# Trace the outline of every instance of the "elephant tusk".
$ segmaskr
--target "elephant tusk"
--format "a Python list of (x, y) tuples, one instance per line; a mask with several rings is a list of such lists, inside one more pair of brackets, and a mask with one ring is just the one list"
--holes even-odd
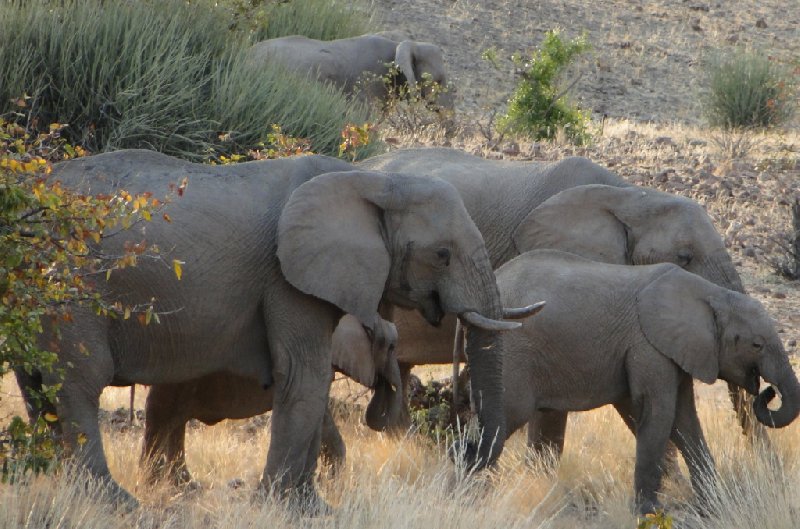
[(516, 322), (507, 322), (488, 318), (474, 311), (468, 311), (459, 314), (459, 317), (465, 324), (485, 330), (490, 331), (507, 331), (519, 328), (523, 324)]
[(503, 315), (505, 319), (523, 319), (535, 315), (543, 309), (546, 303), (545, 301), (540, 301), (540, 302), (520, 308), (505, 308)]
[(460, 321), (456, 321), (456, 330), (454, 342), (453, 355), (452, 389), (453, 405), (452, 409), (455, 417), (457, 417), (458, 403), (458, 383), (460, 358), (464, 350), (464, 329)]

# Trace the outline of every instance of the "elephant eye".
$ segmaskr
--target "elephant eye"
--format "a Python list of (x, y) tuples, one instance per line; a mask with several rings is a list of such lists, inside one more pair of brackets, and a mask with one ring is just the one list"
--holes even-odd
[(753, 348), (757, 350), (761, 350), (764, 346), (764, 342), (760, 340), (756, 339), (752, 344)]
[(443, 247), (436, 250), (436, 255), (438, 259), (442, 262), (445, 267), (449, 266), (451, 254), (449, 249)]
[(688, 249), (684, 249), (679, 252), (677, 256), (678, 260), (678, 264), (683, 267), (688, 266), (692, 260), (694, 256), (692, 251)]

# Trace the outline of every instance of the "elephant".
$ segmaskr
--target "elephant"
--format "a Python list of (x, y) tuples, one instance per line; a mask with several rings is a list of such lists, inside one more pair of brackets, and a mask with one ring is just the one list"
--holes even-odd
[[(455, 149), (434, 148), (399, 150), (361, 161), (357, 165), (367, 169), (426, 174), (444, 179), (457, 188), (470, 215), (483, 235), (492, 265), (496, 268), (525, 251), (541, 248), (560, 249), (595, 260), (618, 264), (640, 265), (669, 261), (722, 287), (744, 293), (744, 287), (720, 236), (704, 209), (697, 203), (687, 198), (629, 184), (610, 171), (582, 157), (569, 157), (553, 163), (486, 160)], [(410, 311), (394, 310), (394, 318), (400, 337), (397, 354), (405, 389), (411, 366), (423, 364), (443, 364), (452, 362), (452, 340), (456, 319), (446, 317), (440, 329), (426, 326)], [(529, 427), (529, 445), (539, 451), (551, 446), (558, 454), (563, 448), (567, 413), (546, 411)], [(754, 420), (748, 409), (749, 399), (732, 384), (731, 397), (743, 430), (767, 442), (765, 430)], [(405, 428), (410, 419), (406, 408), (397, 427)]]
[[(122, 189), (131, 194), (167, 192), (169, 185), (186, 179), (188, 187), (164, 206), (165, 220), (142, 221), (102, 239), (96, 250), (105, 256), (124, 255), (128, 238), (159, 247), (161, 259), (140, 258), (137, 266), (114, 270), (106, 280), (93, 280), (102, 298), (129, 307), (151, 306), (161, 322), (143, 325), (135, 318), (106, 318), (84, 304), (71, 307), (71, 322), (44, 322), (40, 346), (58, 353), (54, 371), (41, 373), (43, 384), (60, 384), (56, 407), (68, 455), (103, 484), (117, 505), (134, 508), (137, 500), (110, 476), (98, 423), (99, 396), (104, 387), (181, 383), (221, 371), (256, 379), (263, 387), (272, 386), (273, 400), (270, 446), (259, 489), (299, 502), (311, 513), (329, 509), (313, 484), (331, 378), (331, 335), (344, 312), (371, 326), (381, 303), (419, 310), (430, 324), (437, 325), (447, 313), (456, 313), (468, 328), (472, 383), (483, 399), (479, 419), (485, 438), (467, 446), (466, 457), (478, 467), (492, 464), (502, 451), (503, 443), (491, 443), (506, 429), (502, 421), (502, 332), (520, 325), (502, 320), (503, 309), (484, 242), (455, 189), (441, 179), (358, 169), (341, 160), (317, 155), (216, 166), (191, 163), (146, 150), (122, 150), (56, 163), (50, 176), (74, 191), (109, 196)], [(183, 261), (183, 276), (178, 280), (164, 259)]]
[[(257, 66), (275, 60), (290, 70), (302, 74), (312, 74), (319, 80), (340, 87), (345, 93), (369, 100), (385, 101), (391, 95), (383, 78), (389, 74), (393, 62), (399, 70), (399, 78), (392, 81), (395, 86), (406, 84), (409, 89), (414, 90), (421, 86), (421, 95), (426, 101), (431, 100), (436, 108), (449, 112), (454, 110), (454, 93), (448, 81), (442, 50), (434, 44), (402, 38), (400, 32), (384, 32), (330, 41), (322, 41), (299, 35), (288, 36), (257, 42), (247, 52), (251, 63)], [(440, 87), (435, 89), (430, 83), (421, 83), (426, 78)]]
[[(720, 378), (755, 394), (754, 411), (759, 423), (781, 429), (800, 414), (800, 386), (772, 321), (759, 302), (745, 294), (722, 288), (673, 264), (633, 266), (601, 263), (555, 249), (524, 252), (495, 271), (503, 302), (509, 305), (547, 299), (543, 312), (504, 337), (503, 384), (506, 390), (505, 415), (508, 436), (528, 422), (538, 410), (584, 411), (612, 403), (632, 425), (636, 435), (635, 494), (642, 514), (660, 508), (656, 496), (662, 473), (661, 463), (669, 439), (678, 447), (687, 462), (693, 487), (700, 498), (704, 498), (715, 466), (702, 432), (695, 406), (693, 378), (709, 384)], [(766, 406), (777, 392), (781, 393), (781, 407), (773, 411)], [(771, 385), (759, 393), (760, 377)]]
[[(171, 482), (177, 485), (191, 482), (192, 478), (185, 461), (185, 426), (190, 419), (196, 419), (207, 425), (213, 425), (225, 419), (243, 419), (271, 411), (273, 404), (273, 387), (266, 389), (255, 379), (220, 371), (188, 382), (152, 385), (146, 401), (146, 417), (142, 461), (152, 481), (168, 474)], [(345, 313), (332, 334), (332, 366), (365, 386), (393, 393), (391, 410), (367, 409), (366, 423), (377, 431), (402, 404), (402, 393), (394, 388), (400, 388), (399, 372), (394, 354), (397, 341), (397, 332), (394, 324), (378, 317), (372, 326), (363, 326), (356, 317)], [(321, 445), (322, 455), (335, 469), (345, 462), (346, 446), (327, 407), (323, 421)]]

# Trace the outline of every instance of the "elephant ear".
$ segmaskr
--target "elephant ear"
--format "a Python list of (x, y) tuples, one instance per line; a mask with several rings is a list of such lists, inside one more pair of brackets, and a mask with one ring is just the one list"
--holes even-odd
[(283, 210), (278, 225), (278, 244), (277, 253), (283, 274), (289, 283), (301, 291), (334, 304), (345, 312), (355, 315), (363, 324), (372, 327), (390, 270), (390, 255), (384, 238), (383, 209), (391, 194), (391, 177), (385, 173), (365, 171), (352, 171), (322, 174), (301, 185), (292, 193)]
[(346, 313), (340, 320), (332, 336), (332, 364), (358, 383), (368, 387), (374, 386), (376, 373), (376, 367), (374, 361), (372, 349), (372, 341), (358, 318)]
[(710, 384), (718, 378), (719, 368), (718, 333), (714, 310), (709, 300), (710, 291), (708, 282), (674, 265), (662, 265), (668, 269), (637, 294), (637, 312), (641, 329), (647, 341), (659, 352), (673, 361), (694, 378)]
[(416, 45), (414, 41), (408, 40), (404, 40), (396, 47), (395, 58), (395, 62), (400, 71), (405, 75), (409, 87), (415, 87), (417, 82), (414, 66), (414, 56)]
[(599, 185), (584, 185), (565, 190), (553, 196), (531, 211), (517, 227), (512, 235), (512, 239), (519, 253), (537, 249), (547, 248), (560, 250), (576, 254), (594, 260), (615, 264), (626, 264), (628, 260), (628, 230), (615, 211), (621, 202), (627, 201), (630, 190), (611, 186)]

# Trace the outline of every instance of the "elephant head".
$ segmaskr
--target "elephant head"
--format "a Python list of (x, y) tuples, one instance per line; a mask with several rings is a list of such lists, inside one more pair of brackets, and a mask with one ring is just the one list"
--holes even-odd
[(366, 413), (366, 424), (374, 430), (381, 431), (389, 424), (395, 421), (402, 408), (403, 402), (399, 367), (395, 352), (398, 336), (397, 330), (394, 324), (377, 316), (373, 325), (365, 326), (354, 316), (346, 314), (339, 322), (332, 336), (332, 364), (357, 382), (375, 390), (376, 398), (372, 399)]
[(397, 45), (395, 53), (395, 62), (401, 73), (405, 76), (407, 84), (412, 91), (416, 90), (419, 83), (425, 78), (436, 84), (441, 91), (434, 94), (430, 91), (435, 89), (426, 82), (422, 88), (421, 95), (426, 101), (435, 100), (436, 105), (439, 109), (452, 112), (454, 108), (454, 95), (451, 88), (448, 84), (444, 62), (441, 48), (433, 44), (408, 40), (404, 40)]
[(533, 210), (516, 229), (513, 235), (514, 244), (520, 252), (541, 248), (559, 249), (607, 263), (636, 265), (671, 262), (724, 288), (744, 293), (743, 285), (720, 236), (702, 207), (688, 198), (634, 186), (620, 187), (601, 185), (586, 185), (567, 189), (555, 195)]
[(296, 289), (326, 301), (357, 318), (364, 325), (371, 326), (381, 301), (416, 310), (432, 325), (438, 325), (446, 313), (454, 313), (467, 322), (468, 360), (472, 376), (473, 393), (480, 396), (479, 420), (484, 430), (484, 439), (474, 455), (483, 465), (493, 461), (502, 450), (505, 431), (502, 397), (502, 357), (499, 331), (517, 327), (516, 323), (499, 321), (503, 311), (495, 278), (481, 234), (470, 218), (455, 188), (440, 179), (369, 171), (350, 171), (320, 175), (300, 186), (293, 192), (282, 212), (278, 227), (278, 256), (284, 276)]
[[(772, 321), (758, 301), (740, 293), (718, 287), (696, 276), (672, 267), (639, 292), (637, 299), (637, 309), (642, 332), (649, 343), (695, 378), (710, 384), (719, 378), (734, 384), (757, 396), (754, 403), (754, 411), (759, 422), (770, 427), (784, 427), (795, 419), (800, 412), (800, 386)], [(781, 408), (773, 412), (766, 406), (776, 393), (772, 386), (759, 393), (760, 377), (779, 389), (782, 399)]]

